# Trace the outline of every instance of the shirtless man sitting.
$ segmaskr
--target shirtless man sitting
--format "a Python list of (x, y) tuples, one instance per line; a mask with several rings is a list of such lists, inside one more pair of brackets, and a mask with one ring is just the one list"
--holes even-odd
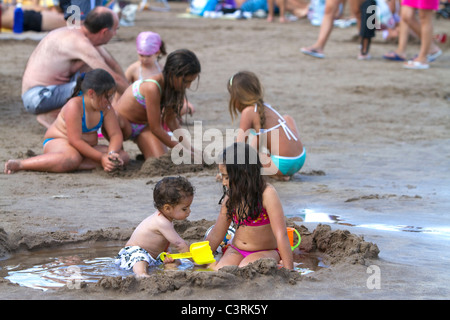
[(79, 28), (66, 26), (52, 31), (44, 38), (40, 42), (31, 55), (26, 66), (22, 81), (22, 99), (27, 112), (37, 115), (38, 122), (48, 128), (56, 118), (61, 108), (72, 94), (78, 75), (91, 69), (101, 68), (109, 72), (115, 78), (118, 93), (121, 94), (129, 84), (120, 65), (103, 46), (115, 35), (119, 25), (119, 19), (113, 11), (105, 7), (97, 7), (86, 16), (85, 22)]

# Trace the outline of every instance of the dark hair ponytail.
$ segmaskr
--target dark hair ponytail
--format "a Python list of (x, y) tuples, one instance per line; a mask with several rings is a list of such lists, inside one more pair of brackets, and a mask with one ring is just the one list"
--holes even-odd
[(82, 73), (77, 79), (76, 85), (73, 92), (71, 98), (75, 97), (82, 94), (86, 92), (90, 89), (94, 90), (95, 93), (100, 96), (106, 95), (110, 90), (116, 88), (116, 83), (113, 77), (106, 71), (102, 69), (95, 69), (86, 73)]
[(184, 87), (179, 91), (173, 91), (173, 81), (178, 77), (184, 78), (188, 76), (199, 74), (201, 71), (201, 66), (196, 54), (187, 49), (180, 49), (170, 53), (167, 57), (163, 71), (164, 83), (164, 87), (162, 88), (161, 107), (162, 117), (164, 118), (164, 113), (168, 110), (173, 110), (178, 117), (185, 100), (186, 96), (185, 94), (186, 90)]
[(264, 177), (261, 173), (262, 165), (259, 158), (258, 153), (254, 148), (245, 143), (235, 143), (223, 151), (223, 162), (226, 166), (229, 182), (228, 199), (226, 204), (227, 210), (227, 215), (230, 219), (234, 216), (238, 223), (239, 227), (249, 216), (251, 221), (255, 219), (259, 216), (262, 207), (262, 195), (266, 187), (266, 183)]

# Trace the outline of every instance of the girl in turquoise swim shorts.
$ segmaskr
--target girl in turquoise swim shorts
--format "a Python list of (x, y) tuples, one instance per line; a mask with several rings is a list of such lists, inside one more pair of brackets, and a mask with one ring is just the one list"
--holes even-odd
[(238, 113), (240, 114), (239, 131), (237, 139), (238, 142), (246, 142), (258, 149), (264, 167), (263, 174), (268, 175), (281, 180), (288, 180), (303, 167), (306, 157), (306, 151), (302, 143), (299, 138), (298, 130), (294, 119), (288, 115), (283, 116), (263, 100), (263, 89), (258, 78), (254, 73), (247, 71), (242, 71), (231, 77), (227, 85), (230, 95), (229, 110), (232, 120)]

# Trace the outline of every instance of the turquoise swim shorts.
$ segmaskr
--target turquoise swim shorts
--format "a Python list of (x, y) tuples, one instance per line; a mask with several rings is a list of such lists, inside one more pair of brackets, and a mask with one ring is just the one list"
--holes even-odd
[(303, 151), (299, 156), (295, 157), (286, 157), (275, 155), (271, 155), (271, 158), (273, 162), (277, 167), (283, 175), (292, 175), (299, 171), (303, 166), (305, 162), (306, 156), (306, 151), (303, 147)]

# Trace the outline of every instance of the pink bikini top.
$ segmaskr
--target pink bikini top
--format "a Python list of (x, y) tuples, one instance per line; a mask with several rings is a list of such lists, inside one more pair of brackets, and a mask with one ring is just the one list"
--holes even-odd
[[(267, 209), (263, 208), (262, 209), (259, 216), (256, 219), (252, 220), (248, 220), (252, 218), (248, 217), (247, 218), (247, 219), (242, 222), (242, 225), (246, 226), (250, 226), (254, 227), (257, 226), (261, 226), (265, 225), (270, 224), (270, 220), (266, 210)], [(236, 215), (233, 215), (233, 221), (237, 226), (239, 223), (236, 218)]]

